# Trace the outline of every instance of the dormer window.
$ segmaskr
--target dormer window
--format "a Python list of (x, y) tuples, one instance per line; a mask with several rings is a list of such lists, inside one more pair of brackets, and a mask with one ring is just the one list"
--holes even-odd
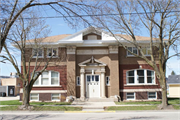
[(97, 40), (97, 35), (88, 35), (87, 38), (89, 40)]

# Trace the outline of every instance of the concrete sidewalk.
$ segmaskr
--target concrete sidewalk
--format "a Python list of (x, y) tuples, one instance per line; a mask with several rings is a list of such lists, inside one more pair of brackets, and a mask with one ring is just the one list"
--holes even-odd
[(9, 97), (0, 97), (0, 101), (4, 101), (15, 100), (20, 100), (20, 96), (19, 95), (17, 96), (13, 97), (15, 96)]

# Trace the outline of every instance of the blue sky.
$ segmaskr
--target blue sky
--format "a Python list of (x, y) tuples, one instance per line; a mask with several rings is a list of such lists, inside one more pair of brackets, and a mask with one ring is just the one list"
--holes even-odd
[[(62, 18), (53, 18), (49, 19), (46, 19), (46, 24), (49, 25), (50, 29), (51, 29), (51, 33), (47, 36), (52, 36), (62, 34), (72, 34), (81, 30), (85, 28), (83, 28), (73, 29), (65, 22), (64, 21)], [(167, 63), (167, 69), (166, 76), (170, 75), (172, 71), (173, 70), (174, 70), (176, 74), (180, 74), (180, 58), (179, 61), (177, 57), (174, 57), (170, 59)], [(16, 71), (13, 66), (9, 63), (1, 63), (0, 61), (0, 76), (3, 75), (9, 76), (10, 72), (16, 72)], [(47, 11), (43, 13), (45, 17), (46, 16), (54, 16), (58, 14), (53, 13), (48, 8), (47, 10)], [(20, 56), (17, 54), (12, 52), (12, 54), (14, 54), (17, 59), (19, 63), (19, 68), (20, 66)], [(170, 52), (170, 55), (174, 53), (172, 49)]]

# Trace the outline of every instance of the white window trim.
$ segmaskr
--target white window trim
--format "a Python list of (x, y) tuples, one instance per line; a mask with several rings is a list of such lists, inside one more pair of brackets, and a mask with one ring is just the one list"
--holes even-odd
[[(39, 48), (42, 49), (42, 56), (38, 56), (39, 59), (40, 58), (44, 58), (44, 49), (43, 48)], [(32, 53), (33, 57), (31, 58), (36, 58), (37, 56), (34, 56), (34, 49), (36, 48), (32, 48)]]
[[(126, 71), (126, 85), (156, 85), (155, 71), (148, 69), (133, 69)], [(138, 83), (137, 76), (137, 70), (144, 70), (144, 83)], [(153, 83), (148, 83), (147, 80), (147, 70), (155, 72), (154, 73), (154, 78)], [(128, 83), (128, 72), (130, 71), (134, 71), (134, 83)]]
[[(51, 96), (51, 101), (60, 101), (61, 98), (61, 94), (59, 93), (52, 93)], [(52, 95), (55, 94), (59, 94), (59, 100), (53, 100), (52, 98), (53, 96)]]
[[(30, 101), (39, 101), (39, 93), (30, 93)], [(38, 94), (38, 99), (36, 100), (31, 100), (31, 94)]]
[[(128, 57), (136, 57), (136, 56), (132, 54), (128, 55), (128, 51), (129, 50), (125, 50), (127, 51), (127, 53), (126, 53)], [(135, 48), (130, 46), (126, 48), (128, 49), (130, 47), (132, 48), (132, 52), (133, 52), (133, 48)], [(137, 55), (139, 55), (139, 51), (136, 47), (137, 51)]]
[(46, 56), (47, 58), (51, 58), (51, 56), (48, 56), (48, 49), (52, 49), (52, 53), (53, 51), (53, 49), (56, 49), (57, 51), (56, 55), (57, 54), (56, 56), (52, 56), (52, 58), (58, 58), (58, 52), (58, 48), (48, 48), (46, 50)]
[(154, 92), (156, 97), (156, 98), (149, 98), (149, 93), (151, 92), (148, 92), (147, 96), (148, 100), (157, 100), (157, 96), (157, 92)]
[[(76, 85), (78, 86), (82, 85), (81, 84), (80, 76), (78, 76), (76, 78)], [(78, 82), (78, 77), (79, 77), (79, 85)]]
[[(136, 93), (134, 92), (127, 92), (126, 95), (126, 100), (135, 100), (136, 98)], [(132, 99), (127, 99), (127, 93), (134, 93), (134, 98)]]
[[(110, 86), (110, 76), (107, 76), (106, 77), (105, 81), (106, 79), (106, 86)], [(107, 83), (107, 77), (108, 77), (109, 83), (108, 85)]]
[(46, 87), (51, 86), (61, 86), (60, 83), (60, 73), (56, 71), (54, 71), (52, 72), (57, 72), (58, 74), (58, 84), (56, 85), (51, 85), (51, 73), (52, 71), (47, 71), (50, 72), (49, 75), (49, 84), (47, 85), (41, 85), (41, 74), (38, 79), (39, 79), (39, 84), (37, 85), (33, 85), (33, 87), (45, 87), (48, 86)]

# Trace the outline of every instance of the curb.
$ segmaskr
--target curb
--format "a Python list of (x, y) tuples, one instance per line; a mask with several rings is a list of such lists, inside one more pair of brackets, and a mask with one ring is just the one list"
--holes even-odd
[(64, 111), (64, 113), (115, 113), (117, 111)]

